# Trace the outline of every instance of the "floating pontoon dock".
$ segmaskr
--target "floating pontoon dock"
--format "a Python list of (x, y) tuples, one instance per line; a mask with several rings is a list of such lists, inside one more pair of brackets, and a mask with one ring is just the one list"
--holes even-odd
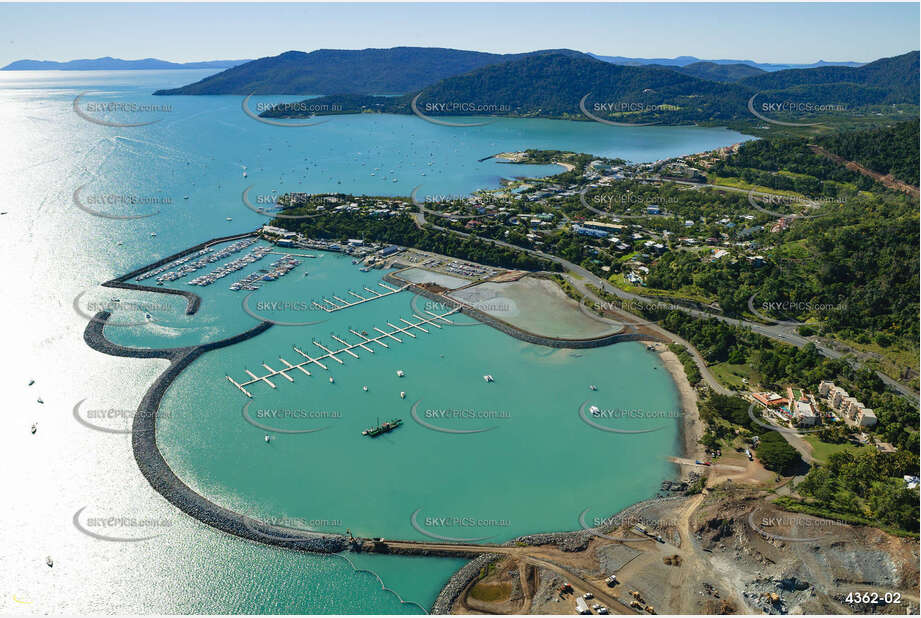
[(372, 295), (365, 297), (351, 290), (347, 293), (359, 300), (347, 300), (335, 295), (332, 296), (332, 300), (326, 298), (321, 299), (321, 303), (313, 302), (313, 306), (326, 312), (330, 313), (398, 293), (408, 288), (411, 283), (397, 289), (381, 282), (378, 286), (388, 291), (382, 293), (367, 287), (362, 288)]
[[(444, 313), (438, 314), (425, 310), (429, 317), (423, 317), (417, 314), (412, 316), (416, 321), (400, 319), (406, 326), (398, 326), (390, 322), (386, 324), (393, 330), (387, 331), (374, 327), (379, 335), (372, 337), (366, 336), (353, 329), (349, 331), (361, 340), (353, 343), (334, 335), (333, 339), (343, 346), (339, 349), (333, 350), (313, 339), (312, 344), (325, 353), (313, 358), (297, 346), (292, 346), (295, 352), (304, 358), (302, 362), (294, 364), (280, 357), (278, 359), (285, 367), (281, 369), (274, 369), (265, 363), (260, 363), (269, 372), (259, 376), (246, 369), (244, 370), (250, 379), (241, 383), (228, 376), (227, 380), (239, 389), (248, 397), (254, 397), (245, 387), (262, 381), (273, 389), (277, 386), (268, 379), (280, 375), (289, 381), (295, 382), (289, 373), (295, 370), (299, 370), (310, 377), (311, 373), (304, 368), (312, 363), (325, 370), (329, 369), (322, 361), (328, 359), (344, 364), (338, 355), (347, 354), (356, 359), (360, 356), (353, 350), (360, 348), (370, 353), (375, 353), (370, 344), (376, 344), (384, 348), (390, 347), (381, 340), (388, 338), (400, 343), (404, 341), (394, 335), (401, 334), (415, 339), (415, 334), (409, 331), (414, 329), (426, 333), (430, 333), (422, 325), (428, 325), (440, 329), (440, 323), (454, 324), (445, 317), (459, 311), (458, 307)], [(400, 291), (391, 288), (393, 293)]]

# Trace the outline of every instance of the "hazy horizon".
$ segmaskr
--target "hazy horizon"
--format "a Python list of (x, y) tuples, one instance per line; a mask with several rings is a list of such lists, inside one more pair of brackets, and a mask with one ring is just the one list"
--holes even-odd
[(808, 64), (820, 61), (864, 63), (918, 49), (920, 11), (918, 3), (858, 4), (731, 3), (723, 4), (535, 4), (521, 3), (461, 5), (444, 3), (304, 4), (105, 4), (103, 17), (88, 4), (62, 4), (5, 4), (0, 67), (20, 59), (62, 61), (110, 56), (130, 60), (153, 58), (177, 63), (262, 58), (293, 50), (440, 47), (498, 53), (516, 53), (551, 48), (567, 48), (600, 55), (651, 58), (690, 56), (708, 60), (730, 59), (779, 64)]

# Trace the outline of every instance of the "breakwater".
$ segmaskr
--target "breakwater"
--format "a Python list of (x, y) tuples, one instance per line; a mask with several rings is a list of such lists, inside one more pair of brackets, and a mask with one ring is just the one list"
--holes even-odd
[[(533, 344), (556, 348), (584, 349), (600, 347), (628, 341), (666, 341), (655, 335), (638, 332), (624, 333), (615, 333), (594, 338), (586, 338), (582, 339), (550, 337), (530, 332), (513, 325), (476, 308), (431, 290), (419, 284), (410, 283), (406, 289), (429, 300), (452, 307), (456, 307), (463, 313), (514, 338)], [(391, 272), (383, 277), (385, 281), (399, 285), (406, 285), (406, 281), (395, 277)]]
[(466, 564), (453, 575), (443, 587), (434, 601), (430, 611), (431, 614), (445, 615), (450, 613), (455, 602), (463, 592), (480, 574), (486, 567), (500, 558), (499, 554), (481, 554)]
[(182, 296), (187, 299), (186, 315), (192, 315), (197, 312), (201, 302), (200, 296), (189, 291), (131, 283), (129, 280), (157, 267), (164, 265), (213, 245), (258, 235), (258, 231), (244, 233), (215, 238), (183, 250), (101, 284), (104, 287), (116, 288)]
[(223, 508), (197, 493), (180, 480), (168, 465), (158, 447), (156, 437), (156, 416), (162, 399), (171, 384), (189, 364), (206, 352), (228, 346), (254, 337), (271, 328), (272, 324), (265, 322), (243, 333), (218, 341), (196, 346), (156, 350), (127, 348), (108, 341), (104, 335), (104, 326), (109, 312), (98, 312), (84, 331), (84, 340), (95, 350), (108, 354), (141, 358), (164, 358), (170, 360), (170, 365), (157, 378), (144, 395), (134, 418), (132, 429), (132, 448), (135, 460), (141, 472), (154, 489), (180, 510), (200, 521), (219, 530), (258, 542), (292, 549), (322, 553), (337, 553), (347, 548), (347, 538), (341, 535), (312, 534), (299, 532), (295, 535), (288, 529), (267, 524)]

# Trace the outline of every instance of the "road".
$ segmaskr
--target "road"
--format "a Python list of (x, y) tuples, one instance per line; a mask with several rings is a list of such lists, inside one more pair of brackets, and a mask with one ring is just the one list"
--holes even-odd
[[(469, 238), (474, 238), (518, 251), (522, 251), (558, 264), (563, 267), (572, 282), (583, 295), (598, 302), (603, 302), (583, 284), (590, 283), (600, 289), (621, 299), (639, 303), (656, 303), (662, 301), (622, 290), (578, 265), (556, 256), (534, 249), (528, 249), (504, 241), (482, 237), (428, 223), (431, 228)], [(721, 320), (725, 323), (748, 329), (773, 340), (799, 347), (812, 343), (821, 354), (832, 359), (843, 359), (856, 370), (864, 366), (858, 360), (828, 346), (815, 338), (807, 338), (797, 334), (795, 325), (785, 324), (767, 325), (677, 305), (669, 307), (696, 317)], [(728, 395), (732, 392), (719, 384), (696, 349), (688, 342), (654, 324), (644, 322), (649, 328), (686, 347), (692, 355), (706, 383), (717, 392)], [(889, 387), (913, 403), (919, 403), (919, 393), (879, 371), (875, 371), (876, 375)], [(426, 225), (425, 215), (421, 208), (414, 216), (417, 226)], [(637, 324), (643, 319), (627, 312), (614, 312), (631, 317)], [(734, 188), (719, 187), (714, 187), (742, 191)]]
[(541, 551), (541, 546), (512, 546), (481, 544), (464, 544), (418, 541), (386, 541), (387, 548), (417, 552), (429, 551), (446, 552), (456, 552), (462, 555), (473, 553), (491, 553), (511, 556), (520, 561), (549, 570), (561, 576), (577, 590), (589, 591), (612, 612), (625, 615), (633, 615), (637, 613), (625, 606), (612, 594), (610, 589), (595, 582), (585, 579), (580, 575), (549, 560), (534, 555), (537, 551)]

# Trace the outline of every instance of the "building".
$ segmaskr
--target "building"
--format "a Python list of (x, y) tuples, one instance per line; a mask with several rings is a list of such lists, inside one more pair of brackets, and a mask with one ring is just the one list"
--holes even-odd
[(770, 392), (768, 393), (753, 393), (753, 397), (759, 402), (766, 407), (772, 408), (781, 406), (789, 403), (789, 399), (781, 397), (778, 393)]
[(391, 245), (379, 251), (379, 255), (382, 257), (386, 257), (396, 253), (400, 251), (400, 247), (393, 245)]
[(834, 382), (822, 381), (819, 385), (818, 390), (819, 394), (824, 397), (827, 397), (831, 389), (835, 388)]
[(857, 420), (858, 424), (862, 427), (874, 427), (877, 423), (877, 418), (873, 410), (864, 408), (860, 410)]
[(840, 410), (842, 402), (850, 395), (842, 388), (835, 386), (829, 393), (828, 398), (830, 406), (836, 410)]
[(793, 413), (795, 418), (803, 425), (815, 425), (817, 421), (817, 417), (809, 400), (800, 400), (795, 402)]
[(584, 222), (583, 225), (586, 228), (600, 230), (613, 233), (614, 232), (620, 232), (626, 229), (625, 225), (609, 223), (598, 221), (590, 220)]
[(850, 418), (856, 418), (861, 410), (865, 409), (865, 405), (861, 402), (852, 397), (849, 400), (849, 404), (846, 413)]
[(597, 238), (603, 238), (608, 236), (608, 232), (598, 229), (591, 228), (577, 224), (573, 224), (572, 229), (576, 234), (594, 237)]

